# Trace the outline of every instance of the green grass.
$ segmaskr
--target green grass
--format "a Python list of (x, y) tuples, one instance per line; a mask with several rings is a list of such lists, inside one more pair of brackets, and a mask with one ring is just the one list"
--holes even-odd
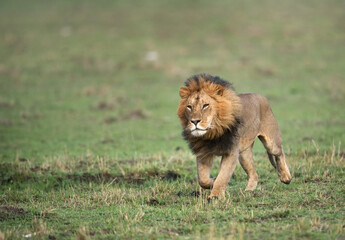
[[(166, 238), (191, 239), (345, 239), (344, 225), (345, 205), (344, 199), (345, 89), (345, 24), (344, 2), (335, 0), (327, 1), (231, 1), (121, 1), (9, 1), (0, 1), (0, 239), (20, 239), (31, 233), (31, 239), (161, 239)], [(202, 72), (218, 75), (232, 82), (238, 92), (258, 92), (269, 99), (283, 135), (284, 146), (293, 179), (289, 186), (281, 184), (271, 166), (260, 143), (255, 144), (255, 163), (259, 176), (259, 186), (255, 192), (244, 192), (246, 176), (243, 170), (238, 166), (228, 188), (225, 199), (210, 203), (206, 201), (209, 191), (201, 191), (197, 183), (195, 161), (180, 133), (181, 129), (176, 113), (179, 101), (178, 90), (189, 76)], [(157, 52), (158, 58), (151, 61), (146, 59), (148, 52)], [(217, 159), (211, 175), (216, 176), (219, 163)]]

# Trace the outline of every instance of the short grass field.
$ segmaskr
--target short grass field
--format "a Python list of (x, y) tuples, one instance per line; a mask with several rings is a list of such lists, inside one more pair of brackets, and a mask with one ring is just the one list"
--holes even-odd
[[(250, 1), (220, 0), (133, 1), (115, 0), (85, 1), (1, 0), (0, 5), (0, 239), (345, 239), (345, 3), (339, 0), (289, 1), (277, 0)], [(178, 90), (189, 76), (199, 73), (217, 75), (232, 82), (237, 92), (256, 92), (268, 97), (282, 132), (287, 159), (293, 179), (290, 185), (281, 184), (259, 141), (255, 145), (255, 163), (259, 176), (258, 188), (253, 192), (245, 192), (246, 174), (238, 164), (224, 198), (208, 203), (209, 191), (200, 189), (197, 180), (195, 159), (181, 136), (181, 128), (176, 112), (179, 102)], [(211, 176), (217, 176), (220, 160), (216, 158)]]

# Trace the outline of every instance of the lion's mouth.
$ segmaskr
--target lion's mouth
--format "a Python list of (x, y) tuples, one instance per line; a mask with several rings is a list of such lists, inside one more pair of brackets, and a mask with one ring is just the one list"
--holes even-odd
[(197, 127), (197, 129), (196, 127), (193, 131), (197, 130), (202, 131), (206, 131), (210, 128), (209, 127), (204, 129), (202, 128)]
[(198, 128), (196, 128), (192, 130), (191, 133), (193, 136), (197, 137), (201, 136), (205, 134), (209, 128), (204, 129)]

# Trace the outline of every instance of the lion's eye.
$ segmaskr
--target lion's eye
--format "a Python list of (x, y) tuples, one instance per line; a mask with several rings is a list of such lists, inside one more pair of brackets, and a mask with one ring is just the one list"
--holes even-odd
[(209, 104), (204, 104), (203, 107), (203, 109), (205, 109), (209, 107)]
[(188, 105), (187, 108), (188, 110), (192, 110), (192, 106), (190, 105)]

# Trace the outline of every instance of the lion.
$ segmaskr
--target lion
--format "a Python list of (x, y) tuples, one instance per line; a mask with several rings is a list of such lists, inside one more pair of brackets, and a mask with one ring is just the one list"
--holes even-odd
[[(218, 77), (205, 74), (201, 74), (190, 77), (185, 83), (185, 87), (180, 88), (179, 93), (181, 99), (177, 113), (183, 129), (182, 134), (184, 138), (189, 144), (190, 148), (196, 157), (198, 181), (200, 186), (204, 189), (212, 189), (209, 199), (221, 197), (225, 196), (226, 187), (232, 175), (238, 159), (248, 178), (248, 182), (245, 191), (251, 191), (255, 190), (258, 182), (258, 176), (253, 163), (253, 149), (254, 141), (258, 136), (267, 151), (268, 157), (272, 165), (276, 169), (281, 182), (289, 184), (291, 180), (291, 175), (285, 159), (285, 155), (282, 146), (282, 139), (278, 124), (274, 116), (270, 106), (266, 98), (256, 93), (245, 93), (237, 95), (234, 90), (231, 83)], [(215, 156), (221, 156), (221, 161), (219, 173), (216, 178), (211, 178), (210, 173), (212, 166), (213, 160)]]

